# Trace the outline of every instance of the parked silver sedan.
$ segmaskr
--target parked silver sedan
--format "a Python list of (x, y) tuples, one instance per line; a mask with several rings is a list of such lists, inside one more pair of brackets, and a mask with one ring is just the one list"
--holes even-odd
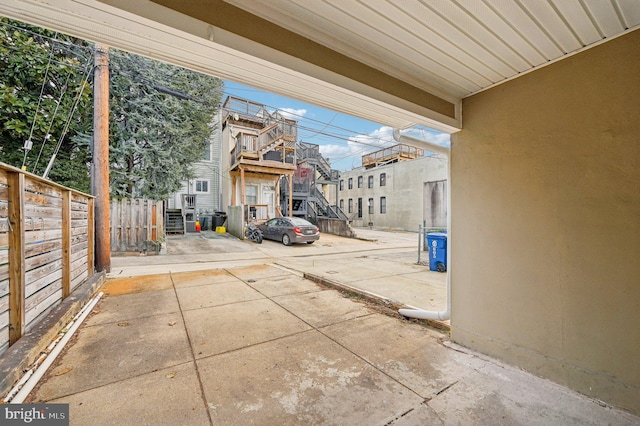
[(263, 232), (263, 238), (279, 241), (288, 246), (294, 243), (304, 243), (311, 244), (320, 238), (320, 232), (318, 227), (304, 219), (296, 217), (281, 217), (271, 219), (257, 227)]

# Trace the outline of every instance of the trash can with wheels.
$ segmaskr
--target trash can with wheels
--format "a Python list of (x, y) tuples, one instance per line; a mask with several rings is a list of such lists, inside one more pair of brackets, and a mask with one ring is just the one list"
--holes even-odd
[(445, 272), (447, 269), (447, 233), (427, 233), (427, 243), (429, 251), (429, 267), (431, 271)]
[(220, 227), (224, 226), (224, 224), (227, 218), (226, 212), (216, 211), (213, 216), (212, 219), (212, 229), (217, 229), (215, 228)]

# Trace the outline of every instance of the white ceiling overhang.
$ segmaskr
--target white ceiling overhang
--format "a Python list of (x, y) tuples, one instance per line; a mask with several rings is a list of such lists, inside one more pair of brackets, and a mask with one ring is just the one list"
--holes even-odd
[(398, 128), (420, 124), (447, 132), (455, 132), (462, 127), (460, 104), (463, 98), (636, 29), (640, 24), (640, 2), (636, 0), (418, 0), (185, 0), (1, 0), (0, 14), (147, 56)]

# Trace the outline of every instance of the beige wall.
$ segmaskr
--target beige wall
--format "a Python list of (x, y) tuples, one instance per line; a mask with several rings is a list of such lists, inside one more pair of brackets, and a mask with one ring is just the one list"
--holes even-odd
[[(344, 181), (344, 190), (339, 192), (339, 199), (344, 199), (344, 212), (350, 217), (354, 218), (352, 225), (356, 227), (368, 226), (368, 222), (372, 222), (374, 227), (411, 231), (417, 232), (425, 219), (425, 207), (423, 197), (425, 183), (446, 180), (447, 176), (447, 158), (441, 155), (435, 155), (376, 167), (369, 169), (360, 168), (340, 173), (340, 179)], [(363, 219), (357, 220), (357, 201), (360, 196), (363, 200)], [(374, 198), (374, 214), (368, 215), (367, 202), (369, 198)], [(380, 197), (386, 197), (386, 214), (380, 214)], [(381, 188), (380, 184), (380, 173), (386, 173), (386, 185)], [(353, 213), (348, 212), (348, 198), (353, 198)], [(368, 188), (368, 179), (370, 175), (374, 176), (374, 188)], [(358, 176), (363, 176), (363, 188), (357, 188)], [(348, 181), (349, 177), (353, 178), (353, 190), (348, 190)]]
[(458, 343), (492, 355), (604, 401), (640, 413), (640, 30), (466, 99), (463, 104), (464, 130), (452, 137), (452, 338)]

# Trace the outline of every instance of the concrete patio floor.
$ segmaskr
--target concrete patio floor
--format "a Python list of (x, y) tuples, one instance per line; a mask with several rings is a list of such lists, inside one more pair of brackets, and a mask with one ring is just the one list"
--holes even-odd
[(417, 323), (385, 315), (373, 306), (322, 287), (281, 266), (270, 264), (253, 265), (108, 279), (103, 289), (104, 297), (30, 397), (31, 402), (69, 403), (71, 425), (168, 425), (283, 425), (316, 424), (337, 425), (516, 424), (565, 425), (638, 424), (639, 418), (594, 401), (565, 388), (451, 344), (446, 334)]

